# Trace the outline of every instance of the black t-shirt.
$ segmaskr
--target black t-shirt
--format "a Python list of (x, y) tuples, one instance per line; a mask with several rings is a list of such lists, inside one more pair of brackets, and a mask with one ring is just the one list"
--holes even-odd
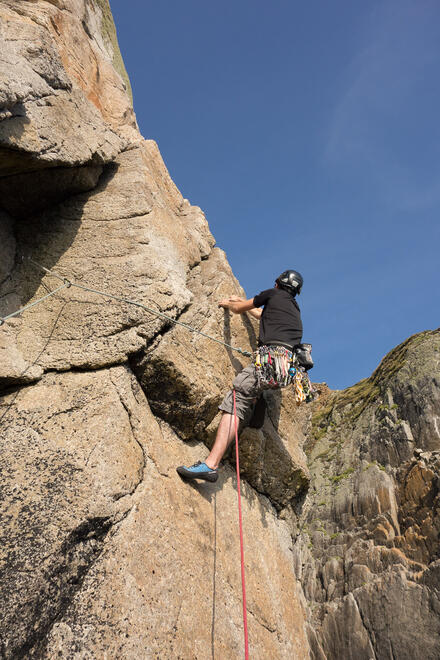
[(260, 322), (259, 341), (260, 345), (268, 345), (272, 343), (286, 345), (284, 346), (292, 347), (301, 342), (303, 329), (299, 307), (294, 297), (287, 291), (283, 289), (273, 288), (264, 291), (255, 296), (253, 300), (256, 307), (264, 306)]

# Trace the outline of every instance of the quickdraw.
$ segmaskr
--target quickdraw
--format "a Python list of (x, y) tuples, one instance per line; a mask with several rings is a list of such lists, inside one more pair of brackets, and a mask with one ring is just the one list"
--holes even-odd
[(296, 403), (309, 402), (315, 398), (316, 394), (309, 377), (304, 368), (300, 365), (296, 355), (284, 347), (271, 345), (272, 346), (260, 346), (255, 352), (255, 358), (254, 363), (259, 382), (266, 387), (274, 389), (283, 388), (291, 384), (293, 385)]

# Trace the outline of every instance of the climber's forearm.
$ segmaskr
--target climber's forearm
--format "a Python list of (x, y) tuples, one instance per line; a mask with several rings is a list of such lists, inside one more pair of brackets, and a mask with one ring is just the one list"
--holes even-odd
[(258, 320), (260, 320), (262, 313), (263, 309), (259, 308), (254, 307), (254, 308), (249, 310), (249, 314), (253, 317)]

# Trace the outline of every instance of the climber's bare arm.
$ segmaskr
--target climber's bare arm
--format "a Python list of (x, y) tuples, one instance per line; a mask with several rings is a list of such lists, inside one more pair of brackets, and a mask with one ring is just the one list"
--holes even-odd
[(260, 320), (261, 316), (263, 311), (262, 308), (258, 308), (254, 307), (253, 309), (249, 310), (249, 314), (253, 317), (258, 320)]
[(228, 309), (237, 314), (241, 314), (245, 312), (249, 312), (254, 318), (258, 319), (261, 317), (262, 309), (254, 307), (254, 298), (246, 300), (237, 296), (231, 296), (227, 299), (223, 299), (218, 303), (219, 307), (224, 307), (222, 308)]

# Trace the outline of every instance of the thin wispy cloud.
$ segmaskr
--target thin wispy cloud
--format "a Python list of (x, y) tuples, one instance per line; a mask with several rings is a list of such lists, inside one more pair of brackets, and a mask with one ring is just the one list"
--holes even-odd
[(440, 60), (440, 9), (437, 2), (391, 1), (379, 5), (371, 11), (368, 24), (358, 37), (359, 47), (348, 66), (345, 75), (345, 86), (336, 103), (330, 120), (324, 156), (327, 164), (345, 171), (362, 169), (372, 186), (394, 205), (411, 209), (431, 205), (440, 201), (440, 171), (438, 164), (440, 131), (438, 127), (438, 112), (440, 108), (440, 96), (437, 89)]

